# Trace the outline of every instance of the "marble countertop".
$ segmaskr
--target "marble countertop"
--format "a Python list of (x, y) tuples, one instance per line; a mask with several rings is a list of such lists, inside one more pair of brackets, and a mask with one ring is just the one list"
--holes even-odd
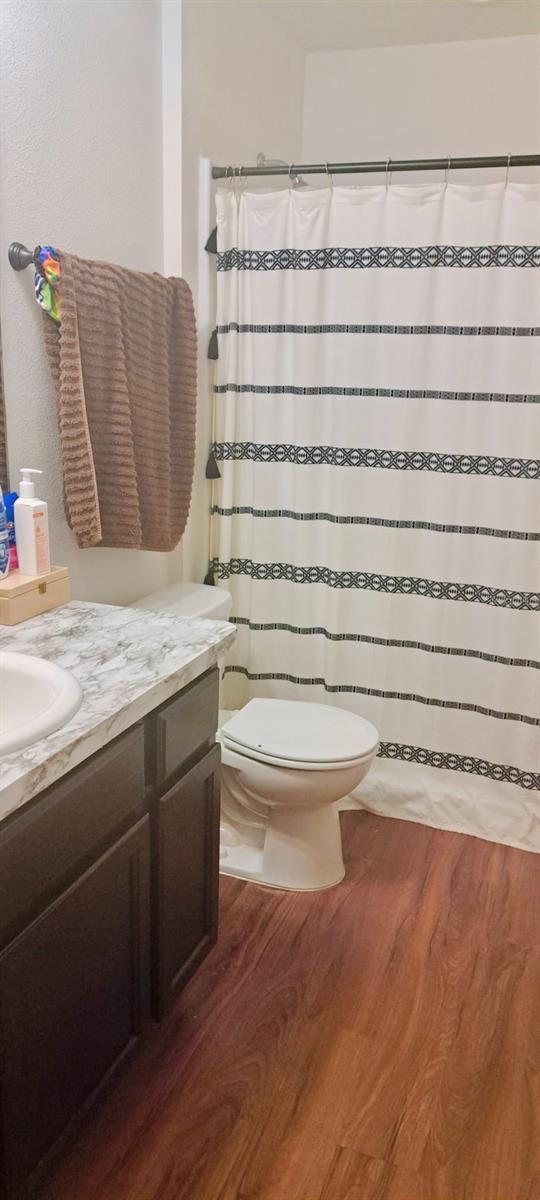
[(32, 654), (52, 661), (70, 670), (80, 683), (83, 693), (81, 706), (73, 718), (61, 728), (27, 747), (0, 758), (0, 821), (214, 665), (229, 648), (235, 637), (235, 627), (225, 622), (186, 618), (158, 612), (75, 601), (14, 627), (0, 627), (0, 649)]

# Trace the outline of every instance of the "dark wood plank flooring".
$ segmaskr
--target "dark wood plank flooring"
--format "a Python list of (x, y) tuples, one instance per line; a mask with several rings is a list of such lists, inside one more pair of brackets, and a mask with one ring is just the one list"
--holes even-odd
[(346, 813), (342, 817), (348, 866), (346, 882), (329, 892), (308, 895), (281, 893), (223, 878), (220, 941), (175, 1008), (101, 1106), (41, 1192), (42, 1200), (536, 1200), (540, 1195), (540, 857), (513, 849), (370, 814)]

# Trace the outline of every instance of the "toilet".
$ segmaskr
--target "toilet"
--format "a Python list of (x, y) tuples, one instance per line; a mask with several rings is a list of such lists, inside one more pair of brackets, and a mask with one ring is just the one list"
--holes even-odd
[[(339, 883), (345, 874), (337, 803), (362, 783), (377, 753), (379, 740), (376, 728), (360, 716), (333, 706), (301, 701), (255, 698), (237, 712), (220, 714), (219, 740), (222, 753), (220, 872), (276, 888), (307, 891), (329, 888)], [(232, 599), (226, 589), (184, 582), (142, 598), (132, 606), (186, 616), (227, 620)]]
[(316, 890), (333, 886), (345, 877), (337, 802), (359, 785), (369, 769), (378, 749), (378, 731), (361, 717), (335, 707), (315, 703), (274, 699), (253, 699), (221, 726), (219, 737), (222, 749), (222, 804), (221, 869), (224, 873), (289, 890)]

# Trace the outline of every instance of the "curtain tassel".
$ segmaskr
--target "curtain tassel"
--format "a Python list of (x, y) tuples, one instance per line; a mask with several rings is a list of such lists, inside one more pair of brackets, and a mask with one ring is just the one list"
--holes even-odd
[(216, 479), (221, 478), (221, 473), (215, 456), (214, 449), (211, 448), (208, 456), (205, 474), (207, 479)]
[(217, 327), (212, 332), (209, 342), (207, 356), (209, 360), (218, 360), (219, 356), (219, 349)]
[(215, 586), (215, 580), (213, 570), (213, 564), (210, 562), (208, 570), (204, 578), (204, 584), (208, 586)]
[(213, 254), (217, 254), (218, 250), (217, 241), (217, 225), (211, 232), (209, 236), (205, 245), (205, 250), (209, 253)]

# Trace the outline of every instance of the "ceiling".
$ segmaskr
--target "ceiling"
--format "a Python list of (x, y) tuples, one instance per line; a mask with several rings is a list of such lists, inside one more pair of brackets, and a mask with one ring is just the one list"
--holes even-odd
[(540, 0), (254, 0), (266, 7), (272, 19), (279, 22), (298, 45), (309, 52), (442, 42), (540, 33)]

